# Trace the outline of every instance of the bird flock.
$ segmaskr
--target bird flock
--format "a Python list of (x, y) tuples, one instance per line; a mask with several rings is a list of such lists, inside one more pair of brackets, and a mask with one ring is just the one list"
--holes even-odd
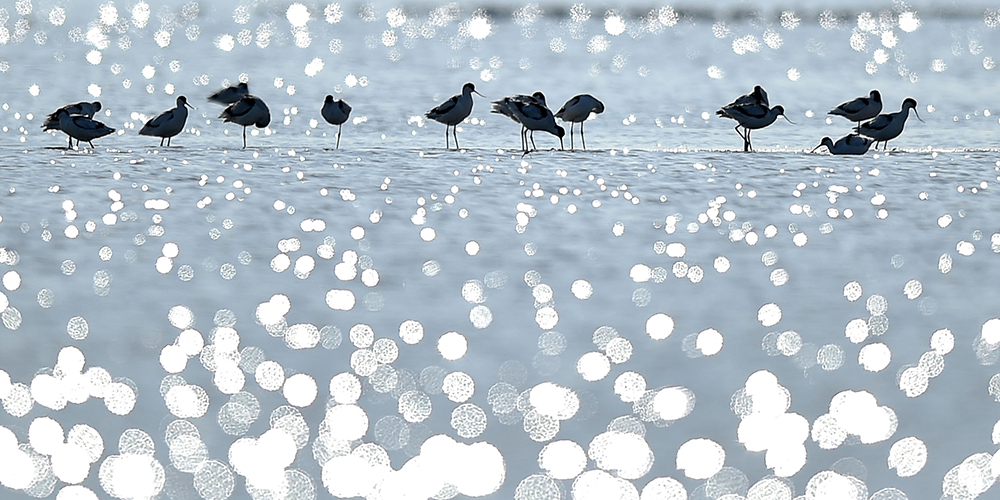
[[(578, 122), (583, 149), (586, 150), (584, 122), (605, 111), (604, 103), (589, 94), (580, 94), (570, 98), (556, 113), (551, 111), (542, 92), (536, 92), (530, 95), (518, 94), (493, 101), (491, 111), (507, 117), (520, 125), (521, 147), (525, 154), (537, 150), (533, 135), (535, 131), (547, 132), (559, 138), (561, 151), (566, 130), (556, 123), (557, 118), (570, 125), (571, 150), (575, 149), (573, 129)], [(872, 90), (870, 94), (842, 103), (829, 111), (830, 115), (841, 116), (855, 123), (852, 132), (835, 141), (825, 136), (812, 152), (825, 146), (832, 155), (861, 155), (880, 143), (885, 150), (887, 142), (901, 135), (910, 110), (923, 122), (916, 110), (917, 102), (912, 98), (905, 98), (899, 112), (881, 114), (883, 106), (880, 91)], [(750, 93), (740, 96), (717, 111), (716, 115), (737, 121), (735, 130), (743, 140), (743, 151), (753, 151), (750, 132), (769, 126), (780, 116), (791, 122), (781, 105), (771, 107), (765, 90), (759, 84)], [(42, 126), (43, 131), (61, 131), (68, 135), (68, 149), (73, 148), (73, 140), (84, 141), (93, 147), (92, 141), (116, 131), (93, 118), (102, 108), (101, 102), (78, 102), (60, 108), (48, 115)], [(243, 148), (246, 148), (246, 128), (252, 126), (265, 129), (270, 123), (270, 110), (262, 99), (249, 93), (248, 83), (242, 82), (237, 85), (224, 88), (208, 96), (209, 101), (226, 106), (219, 116), (225, 123), (234, 123), (243, 127)], [(473, 108), (473, 94), (486, 97), (476, 91), (474, 83), (466, 83), (460, 92), (425, 113), (426, 118), (445, 124), (446, 149), (451, 149), (451, 138), (459, 146), (456, 127), (470, 116)], [(183, 131), (188, 117), (188, 108), (195, 109), (182, 94), (176, 100), (176, 106), (148, 120), (139, 131), (139, 135), (161, 137), (160, 146), (170, 146), (170, 139)], [(342, 125), (349, 119), (352, 107), (344, 101), (327, 94), (321, 109), (321, 116), (330, 124), (338, 127), (335, 149), (339, 149)]]
[[(902, 132), (910, 110), (914, 111), (918, 120), (923, 121), (916, 110), (917, 102), (912, 98), (907, 98), (903, 101), (900, 112), (880, 114), (883, 107), (880, 92), (873, 89), (868, 96), (864, 96), (842, 103), (829, 111), (830, 115), (841, 116), (857, 124), (853, 132), (834, 141), (829, 137), (824, 137), (814, 151), (825, 146), (832, 155), (861, 155), (867, 153), (871, 146), (881, 142), (884, 150), (887, 146), (887, 142), (899, 136)], [(770, 107), (766, 91), (758, 84), (752, 92), (739, 97), (729, 104), (717, 111), (717, 115), (737, 121), (736, 131), (743, 140), (744, 151), (752, 151), (750, 131), (770, 126), (780, 115), (792, 123), (784, 114), (784, 107), (780, 106)]]

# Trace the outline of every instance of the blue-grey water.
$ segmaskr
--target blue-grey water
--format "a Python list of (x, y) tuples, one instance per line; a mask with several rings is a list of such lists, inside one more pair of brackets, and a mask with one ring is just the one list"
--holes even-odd
[[(839, 3), (687, 5), (506, 4), (294, 4), (286, 2), (66, 3), (20, 0), (0, 4), (0, 275), (3, 328), (0, 332), (0, 484), (12, 498), (451, 498), (455, 496), (530, 499), (896, 499), (987, 497), (1000, 472), (991, 462), (1000, 440), (994, 408), (1000, 399), (998, 294), (1000, 241), (993, 184), (1000, 180), (994, 69), (1000, 16), (979, 6)], [(596, 95), (607, 109), (586, 123), (588, 151), (561, 151), (552, 135), (534, 134), (540, 151), (522, 156), (515, 122), (488, 112), (491, 99), (542, 90), (553, 109), (578, 92)], [(848, 134), (852, 123), (825, 112), (872, 89), (880, 89), (889, 113), (909, 96), (919, 104), (889, 151), (848, 158), (809, 153), (822, 137)], [(734, 124), (713, 112), (759, 83), (789, 117), (752, 134), (757, 152), (744, 154)], [(239, 126), (222, 123), (206, 95), (241, 80), (271, 107), (271, 126), (250, 133), (244, 151)], [(99, 119), (119, 132), (67, 152), (64, 134), (39, 130), (45, 115), (63, 104), (100, 99)], [(458, 130), (462, 150), (444, 150), (443, 126), (422, 116), (467, 83), (486, 95)], [(169, 149), (136, 132), (181, 94), (197, 107)], [(327, 93), (348, 101), (354, 110), (335, 151), (335, 131), (318, 112)]]

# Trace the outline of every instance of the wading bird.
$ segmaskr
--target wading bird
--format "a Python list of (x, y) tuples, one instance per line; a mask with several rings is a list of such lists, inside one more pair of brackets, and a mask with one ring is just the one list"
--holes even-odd
[(321, 115), (329, 124), (338, 126), (336, 145), (336, 149), (339, 149), (339, 143), (341, 135), (341, 127), (348, 119), (352, 110), (351, 106), (341, 99), (334, 100), (333, 95), (327, 95), (321, 110)]
[[(542, 92), (538, 91), (530, 95), (526, 95), (520, 94), (512, 96), (493, 102), (491, 113), (498, 113), (503, 115), (520, 124), (518, 117), (509, 103), (515, 101), (528, 104), (531, 103), (538, 104), (542, 106), (546, 106), (545, 98)], [(522, 150), (527, 150), (527, 128), (521, 123), (521, 140)]]
[(59, 111), (65, 111), (72, 115), (80, 115), (92, 119), (94, 115), (102, 109), (101, 103), (97, 101), (92, 102), (79, 102), (62, 107), (51, 113), (47, 116), (42, 126), (43, 131), (56, 130), (60, 130), (58, 115)]
[(571, 146), (571, 150), (574, 150), (573, 133), (573, 127), (574, 123), (580, 123), (580, 128), (581, 136), (583, 143), (583, 149), (586, 150), (585, 138), (583, 128), (584, 122), (589, 119), (592, 114), (599, 114), (604, 112), (605, 108), (603, 103), (589, 94), (581, 94), (575, 96), (570, 99), (555, 113), (555, 117), (570, 123)]
[(888, 141), (899, 136), (902, 132), (910, 109), (913, 109), (919, 121), (923, 122), (916, 110), (917, 102), (912, 98), (907, 98), (902, 103), (901, 110), (895, 113), (882, 114), (871, 120), (860, 125), (859, 130), (860, 134), (874, 139), (876, 148), (879, 142), (883, 142), (883, 149), (886, 149)]
[(139, 135), (161, 137), (160, 147), (163, 145), (165, 139), (168, 148), (170, 145), (170, 139), (174, 136), (178, 135), (184, 128), (188, 116), (188, 112), (187, 108), (196, 109), (187, 102), (186, 97), (182, 95), (176, 99), (176, 107), (165, 111), (147, 122), (139, 131)]
[(93, 148), (92, 140), (98, 138), (114, 133), (115, 129), (108, 127), (103, 123), (81, 115), (70, 115), (68, 111), (61, 109), (57, 111), (57, 118), (59, 122), (59, 129), (71, 137), (67, 149), (72, 148), (72, 139), (77, 139), (77, 141), (85, 141)]
[(857, 124), (855, 131), (860, 127), (860, 122), (876, 117), (882, 110), (883, 105), (879, 91), (873, 89), (867, 97), (859, 97), (853, 100), (842, 103), (827, 113), (833, 115), (842, 116)]
[(471, 113), (473, 106), (472, 93), (485, 97), (476, 91), (473, 83), (466, 83), (463, 87), (462, 93), (453, 96), (436, 107), (426, 112), (425, 116), (430, 119), (437, 121), (446, 125), (446, 148), (450, 149), (448, 134), (448, 127), (452, 128), (453, 134), (456, 144), (456, 149), (459, 148), (455, 126), (467, 118)]
[[(779, 105), (772, 108), (768, 108), (763, 105), (743, 105), (739, 106), (727, 106), (717, 111), (717, 115), (736, 120), (739, 124), (734, 128), (737, 132), (744, 140), (744, 151), (752, 151), (752, 146), (750, 136), (752, 130), (766, 127), (773, 123), (778, 116), (783, 116), (789, 123), (793, 123), (785, 116), (783, 107)], [(740, 132), (740, 127), (744, 128), (744, 132)]]
[[(530, 139), (532, 150), (537, 149), (533, 140), (533, 132), (537, 130), (548, 132), (560, 138), (560, 149), (563, 149), (562, 139), (565, 134), (565, 129), (556, 124), (554, 115), (549, 108), (536, 102), (524, 102), (506, 98), (494, 104), (494, 110), (504, 108), (511, 112), (516, 120), (530, 132)], [(524, 152), (528, 152), (527, 146)]]
[(725, 107), (741, 106), (748, 105), (761, 105), (765, 107), (769, 107), (768, 96), (766, 92), (760, 85), (756, 85), (751, 93), (746, 94), (739, 97), (732, 102), (726, 105)]
[(259, 128), (264, 128), (268, 126), (270, 122), (270, 114), (269, 109), (262, 99), (251, 95), (247, 95), (228, 106), (219, 116), (225, 122), (231, 122), (243, 126), (243, 148), (246, 149), (246, 127), (253, 125)]
[(866, 138), (856, 134), (851, 134), (840, 138), (834, 143), (830, 137), (824, 137), (819, 145), (810, 152), (814, 152), (825, 145), (832, 155), (862, 155), (866, 153), (874, 142), (872, 139)]

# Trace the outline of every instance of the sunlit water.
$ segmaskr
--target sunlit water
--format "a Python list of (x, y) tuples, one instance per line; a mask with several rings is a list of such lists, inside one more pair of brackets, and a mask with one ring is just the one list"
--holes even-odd
[[(325, 5), (190, 3), (66, 6), (19, 0), (0, 11), (0, 81), (4, 90), (0, 219), (4, 333), (0, 336), (0, 483), (17, 497), (92, 498), (450, 498), (457, 495), (541, 499), (832, 499), (975, 498), (995, 482), (1000, 341), (995, 285), (1000, 279), (994, 184), (998, 179), (994, 72), (997, 13), (938, 18), (903, 8), (850, 15), (776, 10), (740, 19), (725, 10), (693, 17), (681, 8), (511, 7), (485, 12), (457, 6)], [(422, 113), (458, 91), (467, 80), (490, 99), (542, 89), (554, 107), (578, 92), (602, 98), (608, 110), (587, 123), (588, 151), (562, 152), (551, 135), (535, 134), (541, 151), (521, 156), (516, 124), (489, 112), (484, 98), (458, 132), (462, 151), (444, 151), (442, 125), (424, 120)], [(912, 96), (925, 123), (912, 116), (893, 151), (851, 158), (806, 153), (825, 135), (840, 137), (851, 125), (825, 110), (878, 87), (890, 112)], [(66, 138), (38, 130), (45, 114), (66, 103), (95, 98), (105, 106), (97, 118), (120, 131), (82, 150), (60, 151)], [(741, 140), (714, 110), (760, 83), (791, 118), (753, 134), (758, 153), (742, 154)], [(242, 151), (239, 127), (222, 124), (204, 96), (241, 78), (271, 107), (271, 127), (252, 133)], [(145, 120), (172, 106), (179, 94), (198, 107), (170, 149), (135, 134)], [(354, 107), (338, 150), (318, 111), (330, 92)]]

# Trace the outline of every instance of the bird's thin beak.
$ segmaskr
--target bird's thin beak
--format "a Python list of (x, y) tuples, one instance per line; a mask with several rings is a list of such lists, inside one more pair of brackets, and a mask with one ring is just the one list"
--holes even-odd
[(185, 101), (185, 105), (191, 109), (194, 110), (198, 110), (194, 106), (186, 102)]
[(482, 97), (486, 98), (486, 96), (482, 94), (477, 91), (473, 90), (473, 94), (474, 93), (481, 96)]
[(817, 151), (822, 145), (823, 144), (820, 144), (809, 151), (809, 153), (813, 153)]
[(787, 116), (782, 114), (781, 116), (787, 120), (785, 121), (787, 121), (792, 124), (796, 124), (790, 120)]
[(913, 108), (915, 114), (918, 120), (922, 122), (923, 123), (925, 123), (924, 120), (921, 119), (918, 112), (917, 112), (916, 108)]

